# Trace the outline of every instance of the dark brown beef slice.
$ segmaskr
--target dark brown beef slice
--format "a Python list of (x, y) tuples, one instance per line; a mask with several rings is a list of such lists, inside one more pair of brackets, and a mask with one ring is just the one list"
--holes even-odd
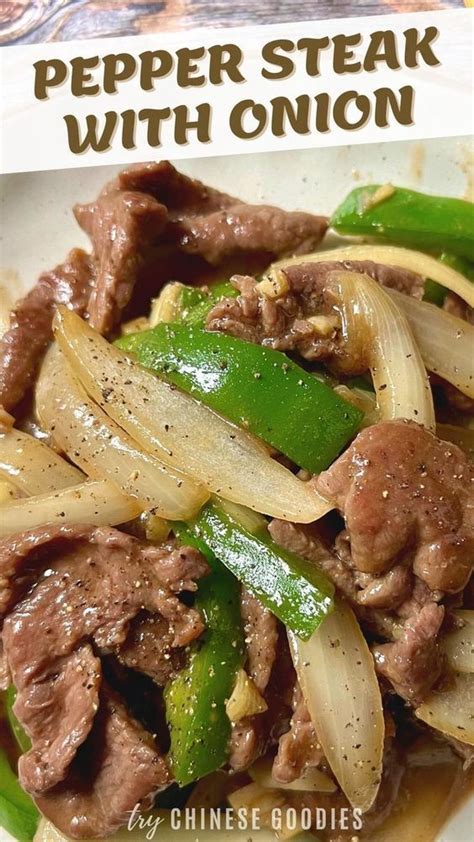
[(137, 804), (144, 811), (150, 808), (156, 792), (168, 785), (170, 778), (165, 760), (158, 751), (151, 737), (137, 721), (130, 716), (121, 701), (104, 685), (101, 692), (100, 706), (90, 735), (77, 754), (66, 780), (35, 799), (40, 810), (57, 827), (68, 836), (76, 839), (103, 837), (113, 832), (128, 821), (131, 812)]
[(217, 211), (211, 214), (185, 219), (178, 223), (180, 248), (191, 254), (200, 254), (212, 265), (218, 264), (225, 258), (240, 251), (247, 252), (265, 252), (271, 255), (280, 255), (309, 252), (321, 241), (327, 228), (327, 219), (302, 212), (288, 212), (276, 207), (262, 205), (258, 206), (237, 203), (230, 208)]
[(236, 252), (266, 252), (276, 255), (293, 251), (302, 246), (313, 247), (320, 241), (327, 227), (326, 219), (308, 214), (286, 212), (276, 208), (248, 205), (177, 172), (169, 162), (143, 164), (124, 172), (104, 188), (96, 202), (75, 207), (76, 219), (91, 238), (97, 271), (97, 281), (89, 306), (91, 324), (104, 334), (112, 330), (131, 297), (139, 271), (151, 247), (159, 243), (172, 246), (189, 254), (199, 255), (214, 266)]
[(88, 306), (90, 324), (104, 335), (110, 333), (119, 321), (121, 314), (129, 302), (137, 279), (138, 272), (146, 257), (147, 251), (159, 238), (167, 223), (167, 209), (149, 194), (121, 190), (115, 183), (103, 191), (96, 201), (88, 205), (77, 205), (74, 210), (77, 221), (90, 237), (92, 244), (97, 277)]
[[(55, 304), (66, 303), (83, 315), (88, 309), (91, 325), (106, 335), (114, 330), (131, 299), (140, 273), (157, 246), (163, 246), (177, 255), (199, 256), (208, 264), (218, 265), (233, 255), (267, 254), (268, 258), (315, 247), (322, 238), (327, 227), (326, 219), (309, 214), (285, 211), (273, 207), (248, 205), (177, 172), (167, 161), (136, 166), (122, 173), (105, 187), (96, 201), (75, 207), (74, 211), (78, 222), (91, 239), (93, 251), (90, 256), (74, 250), (63, 265), (42, 276), (31, 292), (19, 302), (12, 315), (11, 326), (0, 345), (0, 406), (12, 410), (21, 400), (34, 380), (42, 354), (51, 338), (51, 325)], [(148, 298), (157, 291), (156, 283), (149, 291)]]
[(169, 624), (163, 617), (155, 615), (149, 615), (144, 612), (132, 620), (128, 634), (118, 653), (119, 660), (124, 665), (148, 676), (158, 685), (163, 686), (170, 680), (175, 677), (178, 671), (184, 666), (185, 660), (184, 648), (173, 646), (173, 634)]
[[(269, 531), (275, 541), (285, 548), (315, 563), (330, 579), (342, 594), (357, 607), (362, 606), (377, 610), (382, 609), (395, 610), (411, 596), (413, 587), (413, 576), (410, 568), (405, 565), (397, 564), (385, 574), (375, 576), (367, 573), (362, 573), (355, 568), (346, 547), (346, 535), (345, 530), (340, 534), (332, 551), (322, 542), (313, 526), (307, 526), (274, 519), (269, 525)], [(381, 620), (380, 616), (370, 612), (374, 620)], [(362, 609), (358, 614), (364, 617)]]
[(290, 730), (280, 737), (277, 754), (272, 767), (272, 778), (281, 783), (289, 783), (299, 778), (310, 768), (317, 767), (323, 758), (323, 754), (298, 682), (296, 682), (293, 697), (293, 714), (290, 724)]
[(88, 644), (83, 644), (61, 663), (55, 667), (56, 671), (43, 680), (32, 684), (28, 693), (23, 692), (16, 703), (15, 712), (18, 719), (25, 723), (33, 739), (32, 749), (19, 759), (18, 769), (20, 780), (27, 783), (31, 792), (41, 792), (51, 784), (63, 779), (78, 749), (90, 731), (98, 708), (101, 679), (101, 663)]
[(246, 668), (248, 673), (252, 678), (260, 693), (264, 693), (269, 681), (272, 669), (276, 656), (276, 651), (278, 636), (276, 617), (255, 597), (243, 586), (241, 600), (241, 613), (244, 625), (245, 640), (247, 649), (247, 661)]
[[(229, 764), (234, 771), (244, 771), (273, 745), (277, 744), (281, 737), (289, 731), (294, 699), (294, 689), (297, 683), (284, 627), (278, 624), (261, 603), (244, 590), (242, 602), (242, 610), (245, 626), (248, 658), (246, 666), (247, 670), (253, 677), (268, 706), (267, 710), (260, 714), (245, 718), (233, 725), (231, 735)], [(310, 748), (307, 744), (304, 750), (305, 757), (309, 757)], [(288, 772), (290, 780), (292, 772)]]
[(90, 257), (80, 250), (72, 250), (65, 262), (49, 272), (42, 274), (37, 283), (25, 298), (20, 300), (11, 313), (10, 328), (0, 340), (0, 406), (7, 410), (13, 409), (33, 383), (41, 357), (52, 337), (52, 322), (55, 306), (59, 304), (66, 304), (82, 315), (86, 310), (91, 288), (92, 266)]
[(438, 644), (438, 635), (444, 616), (444, 608), (434, 603), (429, 603), (422, 608), (419, 613), (406, 621), (401, 637), (393, 642), (374, 647), (374, 653), (377, 671), (391, 682), (396, 692), (403, 698), (415, 705), (419, 705), (440, 676), (442, 667), (442, 658)]
[(402, 557), (411, 559), (415, 574), (431, 589), (454, 593), (463, 589), (471, 574), (474, 556), (474, 467), (470, 465), (465, 454), (455, 445), (442, 441), (417, 423), (404, 421), (380, 422), (362, 431), (344, 454), (326, 471), (318, 477), (317, 489), (334, 501), (344, 517), (349, 538), (352, 561), (359, 571), (378, 574), (387, 571)]
[[(125, 658), (134, 647), (127, 638), (130, 622), (143, 611), (166, 620), (171, 646), (183, 647), (198, 636), (204, 628), (198, 611), (183, 604), (175, 594), (184, 588), (194, 588), (194, 580), (207, 572), (207, 565), (200, 554), (192, 548), (158, 547), (147, 545), (115, 529), (77, 526), (73, 527), (46, 527), (3, 541), (0, 545), (1, 609), (6, 616), (2, 636), (7, 663), (17, 690), (15, 712), (32, 739), (32, 749), (21, 759), (20, 772), (22, 784), (26, 790), (37, 794), (52, 787), (63, 778), (74, 752), (89, 732), (96, 706), (95, 687), (100, 680), (99, 665), (90, 658), (87, 679), (84, 685), (84, 672), (73, 668), (85, 654), (80, 648), (84, 640), (92, 641), (101, 653), (119, 652), (125, 642)], [(50, 739), (49, 726), (63, 714), (66, 698), (73, 698), (76, 692), (84, 709), (74, 743), (67, 745), (68, 753), (62, 752), (60, 742), (49, 749), (45, 758), (43, 750)], [(59, 742), (76, 721), (74, 708), (70, 707), (63, 718)], [(22, 588), (30, 581), (33, 568), (42, 575), (20, 602)], [(36, 698), (43, 701), (42, 713), (39, 717), (33, 703)]]
[(327, 218), (301, 212), (290, 212), (267, 205), (251, 205), (207, 186), (176, 171), (169, 162), (144, 165), (127, 171), (120, 176), (121, 189), (133, 189), (149, 193), (167, 207), (169, 222), (167, 233), (170, 240), (177, 243), (180, 249), (190, 254), (199, 254), (214, 266), (231, 255), (240, 252), (264, 252), (275, 256), (312, 250), (320, 242), (327, 229)]
[[(260, 693), (264, 696), (269, 681), (277, 653), (278, 633), (276, 618), (259, 600), (243, 587), (241, 597), (241, 614), (243, 622), (247, 652), (246, 670), (254, 681)], [(230, 744), (230, 756), (229, 763), (234, 770), (239, 771), (246, 769), (263, 752), (266, 741), (265, 724), (261, 714), (250, 717), (246, 717), (232, 725)]]
[[(365, 273), (382, 284), (420, 298), (423, 291), (423, 280), (418, 276), (406, 271), (365, 261), (356, 261), (305, 263), (302, 257), (302, 263), (289, 266), (282, 270), (289, 288), (285, 295), (273, 300), (261, 293), (254, 278), (236, 275), (231, 281), (241, 294), (236, 298), (225, 298), (215, 306), (208, 316), (206, 328), (218, 331), (284, 351), (296, 351), (308, 360), (324, 359), (335, 365), (342, 353), (340, 332), (336, 325), (331, 334), (322, 336), (307, 318), (317, 314), (326, 315), (335, 315), (336, 300), (328, 285), (328, 273), (337, 270), (347, 270)], [(365, 360), (360, 366), (354, 365), (354, 372), (366, 369)]]

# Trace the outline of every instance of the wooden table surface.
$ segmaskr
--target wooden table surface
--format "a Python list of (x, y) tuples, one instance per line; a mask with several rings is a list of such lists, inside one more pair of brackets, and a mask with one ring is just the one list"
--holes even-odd
[[(252, 0), (161, 0), (155, 3), (144, 0), (0, 0), (0, 44), (44, 42), (54, 40), (125, 35), (183, 29), (199, 26), (225, 26), (292, 21), (384, 13), (454, 8), (463, 7), (463, 0)], [(465, 5), (472, 5), (473, 0), (465, 0)]]

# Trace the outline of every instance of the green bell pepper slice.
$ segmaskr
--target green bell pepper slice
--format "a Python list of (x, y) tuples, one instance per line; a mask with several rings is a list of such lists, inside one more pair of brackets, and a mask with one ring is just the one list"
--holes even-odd
[(0, 747), (0, 827), (2, 827), (16, 839), (20, 842), (30, 842), (35, 835), (39, 819), (39, 814), (31, 798), (24, 792), (19, 783), (16, 775), (10, 764), (8, 757), (4, 749)]
[[(3, 748), (0, 748), (0, 827), (4, 827), (13, 837), (23, 842), (28, 842), (34, 837), (39, 819), (39, 814), (32, 799), (21, 787), (7, 755)], [(28, 751), (31, 744), (29, 739), (12, 710), (16, 695), (15, 688), (11, 685), (3, 695), (2, 706), (6, 715), (6, 719), (18, 746), (22, 752)]]
[(187, 666), (166, 686), (164, 694), (166, 713), (171, 739), (169, 758), (175, 780), (182, 787), (220, 768), (228, 759), (231, 724), (224, 707), (233, 690), (237, 670), (242, 666), (244, 658), (244, 644), (240, 612), (240, 586), (236, 579), (215, 557), (209, 548), (193, 533), (183, 526), (175, 525), (174, 530), (183, 541), (200, 549), (206, 557), (211, 567), (211, 574), (199, 582), (195, 603), (202, 613), (207, 628), (191, 650)]
[[(454, 269), (471, 281), (474, 281), (474, 265), (467, 260), (445, 252), (439, 256), (439, 261)], [(448, 292), (447, 288), (437, 282), (430, 279), (426, 279), (423, 300), (441, 307)]]
[(200, 400), (212, 409), (245, 428), (310, 472), (316, 473), (328, 467), (359, 428), (363, 415), (360, 410), (340, 397), (330, 388), (278, 351), (218, 333), (178, 324), (160, 324), (151, 330), (122, 337), (116, 342), (123, 350), (133, 353), (140, 363)]
[(355, 236), (371, 236), (409, 247), (439, 254), (444, 251), (474, 261), (474, 204), (460, 199), (434, 196), (403, 188), (395, 187), (393, 193), (380, 201), (371, 204), (371, 198), (380, 189), (380, 185), (368, 185), (353, 189), (336, 210), (331, 219), (331, 226), (340, 234)]
[(16, 688), (11, 684), (5, 693), (5, 708), (10, 729), (21, 752), (24, 753), (30, 749), (31, 745), (31, 741), (18, 720), (13, 711), (13, 706), (16, 699)]
[(204, 326), (208, 314), (217, 303), (224, 297), (237, 297), (239, 293), (229, 282), (219, 282), (211, 285), (205, 290), (199, 287), (183, 286), (178, 304), (178, 321), (191, 325)]
[(197, 538), (277, 617), (301, 639), (307, 640), (333, 608), (334, 587), (314, 564), (280, 547), (270, 538), (264, 518), (261, 526), (244, 525), (228, 512), (239, 508), (232, 505), (227, 512), (212, 502), (205, 506), (194, 520), (188, 524), (189, 531)]

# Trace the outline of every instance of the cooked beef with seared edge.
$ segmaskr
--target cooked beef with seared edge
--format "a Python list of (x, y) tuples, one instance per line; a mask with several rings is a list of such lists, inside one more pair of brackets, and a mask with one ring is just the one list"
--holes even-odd
[[(100, 711), (104, 694), (100, 656), (113, 654), (128, 665), (162, 684), (184, 661), (184, 647), (200, 635), (204, 627), (198, 611), (178, 599), (181, 592), (195, 590), (197, 580), (208, 572), (208, 565), (197, 550), (172, 543), (161, 546), (146, 544), (116, 529), (81, 526), (46, 526), (0, 542), (0, 616), (4, 617), (2, 636), (6, 664), (17, 692), (14, 712), (32, 740), (31, 749), (19, 759), (19, 776), (24, 789), (43, 801), (47, 815), (63, 801), (64, 820), (54, 816), (59, 828), (73, 835), (99, 836), (110, 822), (110, 830), (122, 823), (124, 813), (108, 813), (99, 786), (112, 787), (107, 771), (114, 754), (122, 767), (125, 791), (130, 787), (135, 799), (126, 810), (168, 781), (166, 766), (151, 737), (129, 718), (122, 704), (107, 705), (107, 715)], [(67, 814), (80, 796), (82, 785), (76, 788), (76, 766), (81, 767), (80, 752), (86, 757), (91, 750), (99, 784), (94, 788), (93, 779), (85, 781), (84, 797), (92, 803), (83, 826)], [(96, 732), (104, 739), (103, 757), (95, 752)], [(119, 797), (117, 811), (123, 804)], [(141, 792), (141, 777), (145, 787)]]
[[(148, 283), (144, 269), (154, 254), (156, 263), (164, 260), (158, 250), (167, 252), (170, 277), (174, 276), (173, 261), (198, 255), (207, 265), (218, 266), (232, 255), (264, 254), (267, 260), (289, 253), (313, 249), (321, 240), (327, 228), (327, 220), (323, 217), (266, 206), (250, 205), (211, 188), (178, 172), (168, 161), (135, 166), (121, 173), (102, 190), (97, 200), (88, 204), (77, 205), (74, 210), (77, 221), (90, 238), (92, 245), (91, 256), (75, 249), (61, 266), (43, 275), (29, 294), (19, 302), (12, 314), (10, 328), (0, 342), (0, 407), (12, 411), (21, 400), (34, 380), (42, 354), (52, 336), (51, 324), (55, 305), (63, 302), (81, 314), (87, 314), (92, 325), (102, 333), (109, 334), (115, 330), (125, 309), (132, 299), (136, 284)], [(143, 297), (148, 301), (159, 290), (152, 283)]]

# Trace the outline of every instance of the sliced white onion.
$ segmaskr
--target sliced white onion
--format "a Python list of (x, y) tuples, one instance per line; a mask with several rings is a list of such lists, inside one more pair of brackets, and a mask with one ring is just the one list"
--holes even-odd
[(36, 407), (43, 426), (50, 432), (54, 440), (67, 455), (91, 477), (98, 479), (107, 478), (115, 482), (125, 494), (136, 498), (144, 509), (154, 509), (156, 514), (173, 521), (192, 518), (209, 497), (208, 492), (181, 472), (172, 470), (154, 456), (139, 449), (131, 438), (91, 400), (73, 373), (69, 364), (58, 347), (52, 346), (44, 362), (36, 390)]
[(433, 728), (470, 745), (474, 745), (474, 673), (455, 673), (448, 687), (432, 692), (415, 711), (416, 717)]
[(425, 364), (428, 370), (439, 375), (470, 397), (474, 399), (474, 326), (436, 306), (413, 298), (395, 290), (387, 290), (399, 307), (406, 315)]
[(450, 666), (453, 670), (459, 673), (474, 673), (474, 611), (460, 609), (453, 612), (454, 617), (463, 624), (460, 628), (457, 628), (443, 635), (440, 640), (440, 646), (447, 659)]
[(84, 478), (82, 472), (70, 464), (44, 443), (25, 433), (13, 428), (7, 433), (0, 435), (0, 472), (6, 476), (27, 495), (35, 495), (57, 490), (80, 483)]
[(474, 285), (460, 273), (430, 256), (417, 251), (395, 246), (369, 245), (351, 245), (351, 246), (317, 252), (288, 259), (284, 259), (273, 264), (273, 268), (282, 268), (286, 266), (312, 262), (341, 261), (367, 261), (408, 270), (421, 276), (436, 281), (458, 295), (470, 305), (474, 307)]
[(141, 510), (137, 501), (127, 497), (109, 480), (83, 482), (85, 483), (57, 491), (17, 500), (0, 507), (0, 538), (47, 524), (65, 525), (78, 524), (108, 525), (112, 526), (129, 521), (138, 515)]
[(472, 459), (474, 458), (474, 428), (470, 427), (465, 427), (448, 424), (437, 424), (437, 434), (440, 439), (454, 443), (459, 447)]
[(22, 495), (18, 487), (9, 480), (5, 480), (0, 478), (0, 506), (9, 503), (14, 500), (22, 496)]
[(366, 275), (344, 271), (336, 271), (331, 274), (329, 281), (334, 287), (342, 306), (343, 330), (347, 343), (349, 356), (352, 356), (351, 343), (356, 341), (355, 354), (360, 355), (360, 337), (363, 336), (366, 343), (364, 353), (370, 368), (380, 414), (383, 419), (403, 418), (415, 421), (434, 431), (436, 424), (432, 393), (424, 364), (406, 317), (395, 302), (379, 284)]
[(218, 507), (241, 525), (245, 529), (253, 535), (266, 531), (268, 526), (268, 521), (263, 516), (252, 510), (246, 507), (221, 498), (218, 495), (214, 495), (214, 499)]
[(270, 457), (265, 447), (248, 434), (187, 395), (145, 370), (105, 340), (76, 315), (61, 307), (54, 322), (56, 336), (74, 371), (92, 398), (145, 449), (154, 453), (167, 464), (180, 469), (223, 497), (268, 515), (297, 522), (312, 522), (334, 507), (316, 493), (312, 486), (297, 479), (292, 473)]
[(377, 794), (381, 778), (384, 741), (384, 721), (381, 694), (375, 671), (373, 658), (352, 610), (342, 601), (337, 601), (334, 610), (306, 643), (288, 632), (292, 655), (302, 692), (323, 751), (340, 786), (353, 807), (365, 812), (371, 807)]
[(272, 760), (267, 758), (262, 758), (252, 765), (248, 771), (248, 773), (253, 780), (265, 789), (275, 789), (290, 790), (302, 792), (323, 792), (330, 793), (334, 792), (337, 788), (336, 784), (329, 776), (319, 769), (315, 768), (308, 769), (300, 778), (288, 783), (281, 783), (275, 780), (272, 775)]

